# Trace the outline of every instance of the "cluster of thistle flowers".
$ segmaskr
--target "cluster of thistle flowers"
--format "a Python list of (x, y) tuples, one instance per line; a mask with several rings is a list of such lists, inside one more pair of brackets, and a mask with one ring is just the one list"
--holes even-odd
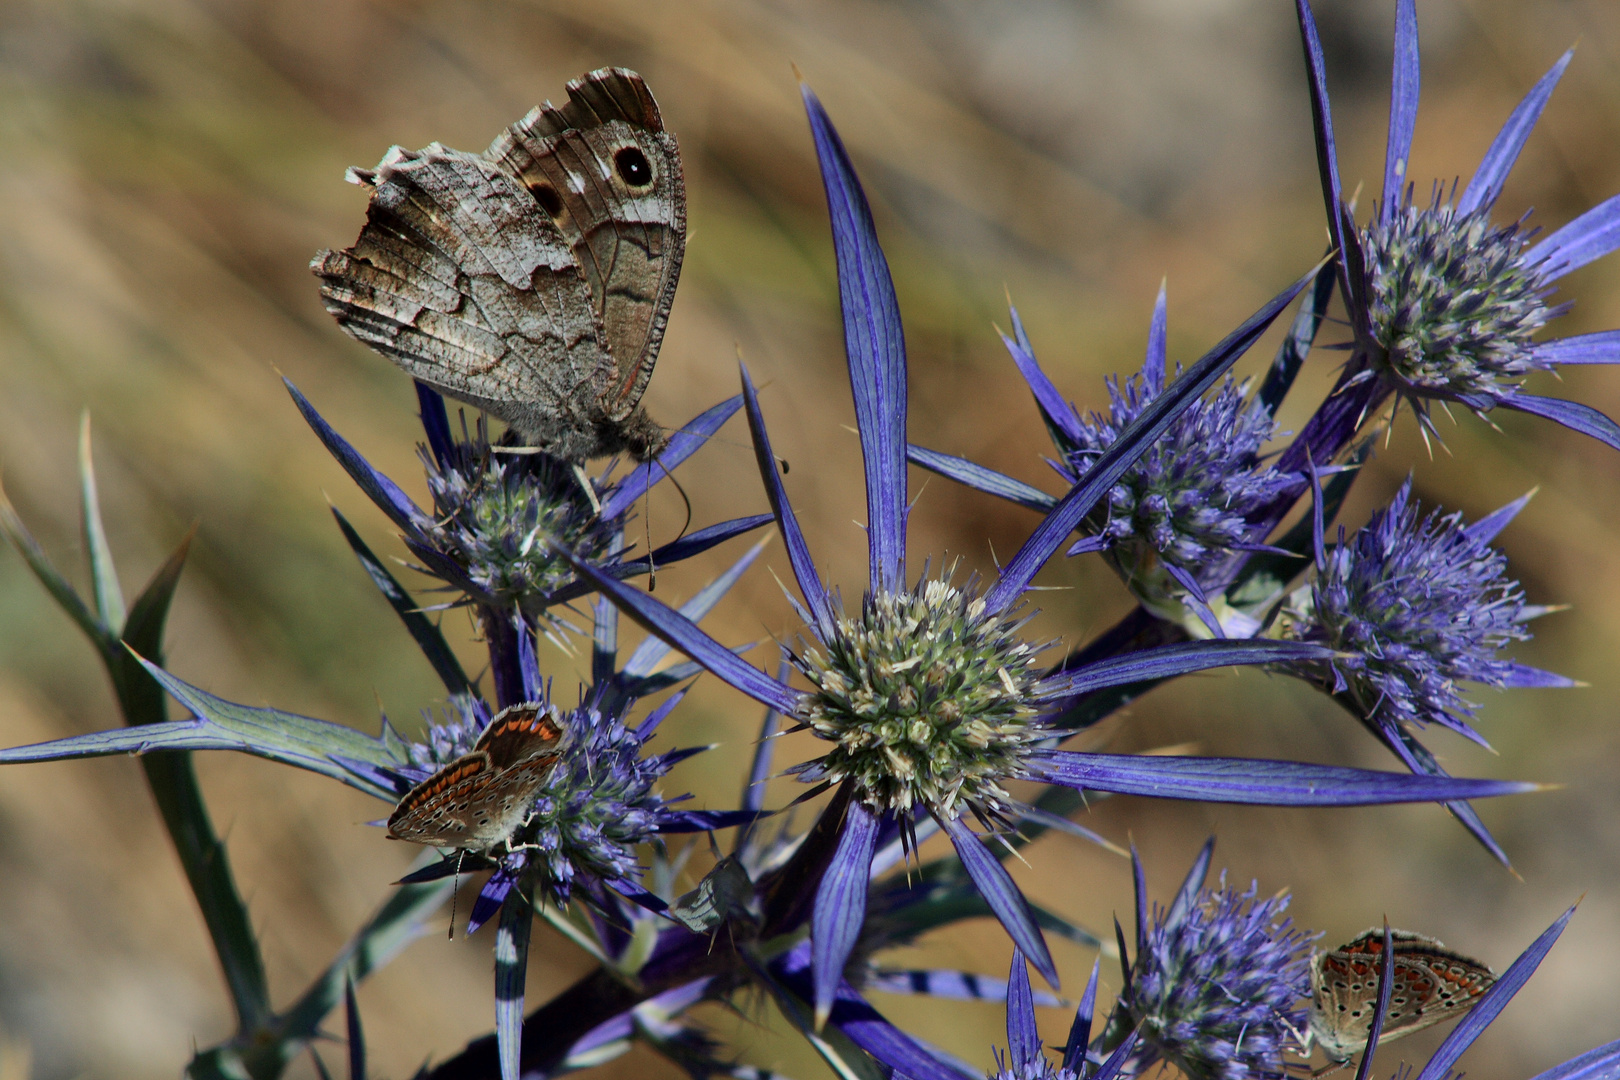
[[(1069, 819), (1084, 792), (1285, 806), (1440, 802), (1505, 864), (1469, 800), (1532, 790), (1532, 784), (1451, 778), (1417, 736), (1431, 722), (1483, 743), (1458, 684), (1557, 687), (1570, 681), (1498, 657), (1535, 614), (1490, 544), (1524, 500), (1474, 523), (1414, 505), (1408, 487), (1354, 535), (1327, 530), (1373, 444), (1362, 429), (1393, 396), (1431, 433), (1430, 402), (1533, 412), (1620, 448), (1620, 427), (1587, 406), (1524, 393), (1522, 377), (1558, 364), (1620, 360), (1620, 331), (1532, 343), (1530, 336), (1564, 309), (1548, 302), (1557, 278), (1620, 245), (1620, 200), (1613, 199), (1535, 243), (1522, 227), (1489, 224), (1500, 187), (1569, 58), (1563, 58), (1514, 112), (1457, 201), (1413, 202), (1405, 171), (1417, 105), (1417, 32), (1412, 0), (1399, 0), (1385, 198), (1363, 228), (1341, 198), (1320, 47), (1307, 0), (1298, 0), (1333, 252), (1196, 361), (1168, 376), (1165, 292), (1155, 305), (1140, 373), (1108, 384), (1111, 411), (1082, 416), (1043, 372), (1017, 312), (1007, 347), (1055, 441), (1062, 496), (907, 439), (907, 365), (897, 300), (864, 193), (831, 121), (811, 92), (803, 92), (831, 216), (850, 377), (865, 467), (869, 575), (858, 607), (824, 582), (790, 503), (752, 382), (675, 433), (661, 455), (616, 480), (492, 442), (481, 420), (455, 434), (442, 398), (419, 387), (432, 510), (419, 507), (291, 390), (317, 435), (401, 532), (417, 567), (473, 613), (489, 651), (491, 701), (464, 672), (431, 618), (340, 517), (347, 539), (447, 688), (447, 719), (413, 743), (384, 721), (376, 739), (324, 721), (225, 702), (146, 664), (193, 718), (0, 752), (10, 763), (141, 750), (237, 749), (321, 773), (391, 802), (469, 750), (499, 708), (539, 701), (568, 733), (568, 749), (516, 831), (484, 850), (439, 852), (405, 879), (407, 889), (487, 869), (468, 928), (497, 917), (495, 1031), (427, 1076), (550, 1075), (607, 1059), (639, 1039), (696, 1075), (744, 1075), (684, 1015), (696, 1003), (766, 994), (841, 1074), (955, 1080), (975, 1070), (886, 1021), (865, 997), (870, 990), (1006, 1000), (1009, 1041), (997, 1077), (1113, 1080), (1167, 1061), (1199, 1080), (1282, 1076), (1287, 1054), (1307, 1052), (1310, 941), (1256, 890), (1206, 889), (1207, 847), (1172, 904), (1149, 911), (1138, 863), (1135, 960), (1121, 934), (1123, 990), (1094, 1039), (1095, 970), (1058, 1066), (1035, 1037), (1027, 962), (1058, 988), (1046, 932), (1099, 948), (1098, 936), (1025, 899), (1002, 862), (1049, 828), (1092, 836)], [(1371, 771), (1284, 761), (1079, 753), (1059, 743), (1166, 678), (1233, 664), (1263, 665), (1320, 686), (1394, 753), (1408, 772)], [(772, 522), (785, 542), (805, 629), (774, 678), (697, 625), (760, 551), (758, 546), (678, 609), (625, 582)], [(735, 809), (685, 809), (659, 783), (685, 751), (648, 749), (690, 679), (706, 671), (767, 706), (759, 747)], [(740, 409), (746, 415), (771, 513), (718, 524), (636, 557), (626, 540), (634, 504)], [(1040, 512), (1041, 520), (992, 582), (905, 567), (909, 462)], [(1058, 553), (1103, 552), (1141, 603), (1122, 623), (1065, 656), (1023, 637), (1033, 576)], [(961, 919), (989, 916), (1005, 926), (1015, 957), (1006, 983), (970, 972), (884, 970), (878, 957)], [(1267, 455), (1276, 412), (1313, 347), (1336, 291), (1352, 332), (1337, 386), (1279, 454)], [(538, 914), (590, 952), (601, 968), (526, 1017), (523, 982), (530, 927)], [(813, 731), (827, 751), (787, 769), (831, 798), (804, 828), (762, 806), (775, 732), (784, 727)], [(571, 711), (554, 705), (534, 652), (537, 636), (574, 640), (566, 605), (591, 596), (591, 684)], [(1561, 919), (1482, 1000), (1421, 1078), (1437, 1079), (1524, 980), (1564, 925)], [(1226, 373), (1296, 299), (1300, 305), (1276, 358), (1252, 397)], [(730, 851), (688, 892), (675, 888), (692, 847), (674, 836), (736, 828)], [(215, 1050), (245, 1053), (258, 1036), (290, 1040), (288, 1012)], [(1554, 1071), (1561, 1080), (1613, 1068), (1609, 1046)], [(622, 660), (616, 643), (621, 610), (651, 633)], [(949, 852), (922, 862), (921, 846), (941, 832)], [(1009, 793), (1017, 780), (1041, 785), (1027, 802)], [(667, 694), (638, 722), (637, 702)]]

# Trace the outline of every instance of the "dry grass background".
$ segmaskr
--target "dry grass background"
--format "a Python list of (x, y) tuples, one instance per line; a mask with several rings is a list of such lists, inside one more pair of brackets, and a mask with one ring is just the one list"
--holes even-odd
[[(822, 198), (789, 64), (797, 62), (840, 126), (872, 195), (909, 329), (913, 438), (1045, 484), (1043, 433), (991, 331), (1009, 287), (1055, 380), (1084, 407), (1104, 402), (1101, 375), (1137, 366), (1154, 288), (1169, 274), (1172, 355), (1189, 361), (1317, 257), (1324, 236), (1292, 5), (1282, 0), (723, 0), (367, 3), (362, 0), (8, 0), (0, 5), (0, 452), (7, 489), (60, 563), (79, 565), (72, 478), (78, 413), (91, 411), (114, 548), (132, 585), (198, 520), (202, 525), (170, 633), (173, 669), (214, 692), (374, 728), (378, 703), (404, 723), (437, 699), (433, 678), (343, 545), (323, 504), (330, 497), (383, 552), (399, 545), (303, 425), (276, 380), (283, 371), (374, 461), (418, 494), (412, 390), (391, 365), (344, 338), (321, 309), (306, 263), (317, 247), (348, 244), (362, 221), (364, 193), (341, 182), (344, 166), (372, 164), (391, 143), (482, 148), (501, 127), (587, 69), (618, 63), (644, 72), (684, 150), (692, 227), (687, 266), (648, 405), (673, 424), (734, 390), (736, 349), (752, 364), (795, 499), (828, 578), (854, 591), (864, 579), (860, 487)], [(1359, 487), (1352, 523), (1413, 469), (1423, 498), (1477, 514), (1542, 485), (1503, 541), (1534, 602), (1571, 602), (1519, 656), (1591, 682), (1589, 690), (1489, 695), (1480, 725), (1501, 756), (1435, 736), (1455, 772), (1560, 781), (1562, 790), (1482, 806), (1524, 878), (1503, 872), (1436, 808), (1290, 812), (1111, 799), (1087, 823), (1141, 847), (1161, 898), (1211, 830), (1233, 879), (1295, 890), (1298, 921), (1343, 941), (1385, 915), (1501, 967), (1577, 895), (1583, 909), (1536, 979), (1463, 1062), (1479, 1080), (1520, 1078), (1620, 1033), (1620, 734), (1612, 723), (1620, 673), (1620, 456), (1548, 425), (1504, 416), (1499, 434), (1470, 419), (1448, 434), (1451, 453), (1429, 460), (1406, 423)], [(217, 970), (134, 763), (106, 760), (5, 770), (0, 785), (0, 1075), (161, 1077), (229, 1030)], [(1466, 176), (1516, 98), (1573, 42), (1581, 47), (1502, 202), (1553, 226), (1620, 188), (1620, 6), (1609, 0), (1425, 0), (1420, 6), (1427, 82), (1411, 176)], [(379, 808), (336, 784), (223, 753), (198, 763), (263, 938), (279, 1002), (302, 986), (384, 892), (410, 855), (361, 824)], [(1203, 751), (1393, 767), (1350, 719), (1290, 682), (1248, 674), (1183, 680), (1145, 699), (1094, 742), (1124, 751), (1192, 741)], [(117, 723), (94, 657), (9, 550), (0, 552), (0, 744), (19, 744)], [(377, 1074), (400, 1076), (490, 1027), (490, 942), (427, 938), (360, 991)], [(1347, 185), (1381, 176), (1392, 3), (1321, 0)], [(982, 569), (1018, 544), (1033, 518), (933, 479), (922, 488), (912, 528), (913, 557), (949, 552)], [(1127, 866), (1066, 838), (1047, 839), (1015, 873), (1034, 896), (1098, 929), (1130, 906)], [(674, 779), (711, 807), (731, 802), (759, 710), (708, 679), (671, 722), (676, 740), (723, 744)], [(1050, 567), (1041, 628), (1075, 641), (1127, 610), (1125, 591), (1091, 560)], [(740, 425), (684, 472), (699, 524), (765, 507)], [(998, 1008), (879, 1001), (895, 1018), (983, 1066), (1000, 1037)], [(749, 1062), (803, 1077), (825, 1075), (778, 1020), (704, 1013)], [(770, 574), (756, 570), (714, 620), (728, 641), (791, 634), (794, 623)], [(1007, 941), (989, 923), (931, 940), (902, 962), (1005, 971)], [(1620, 326), (1620, 259), (1576, 274), (1565, 332)], [(537, 938), (530, 1000), (568, 983), (585, 960), (558, 939)], [(1620, 372), (1574, 371), (1560, 390), (1620, 415)], [(683, 596), (733, 553), (667, 572), (659, 590)], [(657, 538), (679, 528), (679, 503), (667, 491), (650, 505)], [(1066, 984), (1077, 990), (1092, 956), (1058, 944)], [(1384, 1051), (1385, 1070), (1437, 1043), (1432, 1031)], [(674, 1075), (637, 1052), (604, 1075)], [(1307, 404), (1331, 374), (1319, 355), (1296, 396)], [(580, 666), (551, 655), (565, 699)], [(446, 622), (476, 665), (464, 618)], [(1059, 1042), (1068, 1018), (1053, 1011), (1041, 1021)], [(1260, 370), (1269, 342), (1239, 370)]]

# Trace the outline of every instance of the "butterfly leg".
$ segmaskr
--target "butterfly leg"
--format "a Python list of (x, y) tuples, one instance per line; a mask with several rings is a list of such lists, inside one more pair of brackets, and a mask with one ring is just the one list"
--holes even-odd
[(588, 498), (595, 514), (599, 517), (601, 513), (601, 505), (594, 486), (585, 471), (582, 464), (572, 463), (572, 471)]

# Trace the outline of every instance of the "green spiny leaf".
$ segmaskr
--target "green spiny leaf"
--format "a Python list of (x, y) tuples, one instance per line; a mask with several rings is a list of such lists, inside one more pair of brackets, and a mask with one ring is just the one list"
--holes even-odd
[(125, 622), (125, 608), (123, 595), (102, 520), (91, 452), (90, 416), (87, 411), (81, 418), (79, 449), (81, 512), (85, 549), (91, 572), (93, 595), (101, 623), (108, 628), (122, 628)]

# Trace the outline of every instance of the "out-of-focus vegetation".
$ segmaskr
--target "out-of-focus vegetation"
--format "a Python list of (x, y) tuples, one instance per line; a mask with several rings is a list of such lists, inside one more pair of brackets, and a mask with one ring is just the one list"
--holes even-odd
[[(0, 5), (0, 454), (6, 490), (61, 564), (78, 560), (72, 461), (80, 411), (91, 411), (112, 544), (131, 581), (143, 579), (195, 520), (201, 527), (173, 621), (169, 657), (180, 676), (227, 696), (375, 728), (378, 705), (404, 726), (437, 701), (433, 676), (347, 551), (324, 505), (330, 498), (382, 552), (401, 548), (307, 430), (279, 386), (286, 373), (364, 453), (419, 496), (414, 395), (401, 373), (343, 336), (320, 307), (307, 259), (359, 231), (365, 193), (341, 182), (345, 165), (371, 165), (393, 143), (481, 149), (503, 126), (586, 70), (617, 63), (645, 74), (685, 154), (691, 233), (685, 274), (647, 405), (671, 425), (735, 390), (735, 355), (749, 359), (818, 562), (851, 593), (864, 581), (863, 511), (824, 206), (792, 74), (795, 62), (825, 100), (868, 183), (909, 329), (913, 438), (1049, 486), (1043, 431), (993, 332), (1011, 290), (1048, 371), (1083, 408), (1106, 403), (1101, 376), (1139, 364), (1154, 290), (1169, 275), (1171, 355), (1189, 361), (1320, 255), (1325, 235), (1292, 5), (1279, 0), (706, 0), (388, 4), (341, 0), (16, 0)], [(1501, 967), (1576, 895), (1587, 900), (1552, 958), (1464, 1064), (1478, 1080), (1521, 1078), (1614, 1035), (1620, 987), (1620, 735), (1614, 722), (1620, 648), (1620, 456), (1551, 425), (1505, 415), (1499, 433), (1466, 416), (1430, 460), (1407, 419), (1369, 469), (1347, 514), (1353, 526), (1412, 469), (1422, 498), (1478, 515), (1540, 484), (1541, 494), (1501, 539), (1533, 602), (1576, 605), (1540, 623), (1522, 658), (1591, 682), (1591, 689), (1489, 695), (1480, 726), (1501, 756), (1438, 737), (1453, 772), (1562, 781), (1563, 790), (1480, 806), (1524, 878), (1505, 873), (1436, 807), (1302, 813), (1109, 799), (1085, 823), (1141, 847), (1160, 896), (1211, 830), (1235, 879), (1295, 890), (1297, 919), (1338, 943), (1385, 916)], [(108, 760), (8, 769), (0, 784), (0, 1075), (172, 1077), (192, 1047), (227, 1035), (228, 1017), (205, 937), (133, 762)], [(1620, 7), (1609, 0), (1427, 0), (1419, 5), (1426, 84), (1411, 177), (1466, 178), (1508, 109), (1572, 41), (1582, 44), (1500, 205), (1553, 227), (1620, 188)], [(334, 784), (255, 760), (215, 754), (198, 761), (283, 998), (312, 975), (399, 874), (412, 853), (361, 824), (380, 808)], [(1106, 725), (1093, 743), (1133, 750), (1193, 742), (1202, 751), (1394, 767), (1353, 721), (1299, 686), (1253, 673), (1179, 680)], [(10, 550), (0, 551), (0, 741), (9, 746), (117, 723), (94, 657)], [(490, 1028), (489, 942), (427, 938), (360, 991), (375, 1069), (399, 1076)], [(1346, 187), (1381, 176), (1392, 2), (1321, 0)], [(988, 570), (1033, 524), (1031, 515), (916, 474), (913, 557), (948, 554)], [(1127, 864), (1069, 838), (1048, 837), (1015, 872), (1032, 896), (1098, 929), (1130, 906)], [(734, 801), (759, 709), (708, 680), (668, 725), (677, 741), (725, 744), (674, 780), (710, 807)], [(1075, 642), (1127, 611), (1126, 592), (1092, 559), (1050, 567), (1039, 628)], [(745, 430), (736, 424), (682, 476), (699, 524), (765, 508)], [(898, 1022), (983, 1065), (999, 1035), (1000, 1009), (879, 1000)], [(792, 635), (794, 619), (771, 575), (756, 571), (717, 615), (716, 629), (732, 642)], [(770, 1015), (741, 1019), (705, 1014), (748, 1062), (809, 1078), (823, 1069)], [(1578, 305), (1561, 332), (1620, 327), (1620, 260), (1610, 257), (1566, 282)], [(1003, 972), (1008, 943), (989, 923), (896, 960)], [(587, 961), (559, 940), (534, 950), (532, 1002), (573, 980)], [(1620, 371), (1573, 371), (1561, 393), (1620, 414)], [(1284, 420), (1296, 424), (1331, 378), (1331, 354), (1317, 353)], [(658, 591), (680, 597), (735, 553), (661, 572)], [(685, 509), (670, 490), (646, 508), (655, 542), (679, 530)], [(546, 658), (565, 701), (583, 661), (555, 652)], [(1076, 990), (1092, 957), (1058, 942), (1058, 961)], [(606, 1075), (666, 1075), (668, 1067), (636, 1053)], [(445, 615), (471, 666), (479, 655), (464, 615)], [(1397, 1045), (1420, 1059), (1442, 1030)], [(1042, 1018), (1059, 1043), (1067, 1017)], [(1259, 371), (1270, 343), (1239, 369)]]

